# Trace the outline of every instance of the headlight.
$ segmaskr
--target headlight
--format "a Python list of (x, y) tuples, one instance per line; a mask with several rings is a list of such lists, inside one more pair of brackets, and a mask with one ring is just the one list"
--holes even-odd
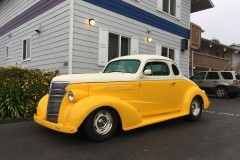
[(72, 91), (69, 91), (68, 93), (68, 97), (71, 102), (74, 100), (74, 95)]

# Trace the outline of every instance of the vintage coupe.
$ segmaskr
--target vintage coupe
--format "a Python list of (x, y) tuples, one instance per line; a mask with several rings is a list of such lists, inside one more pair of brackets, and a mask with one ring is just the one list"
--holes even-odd
[(200, 117), (203, 109), (207, 109), (210, 104), (209, 100), (204, 91), (202, 90), (193, 82), (184, 77), (174, 61), (165, 57), (154, 55), (130, 55), (111, 60), (106, 66), (101, 73), (89, 74), (77, 74), (60, 76), (53, 78), (50, 87), (49, 94), (45, 95), (40, 101), (37, 107), (37, 112), (34, 116), (34, 120), (41, 125), (60, 132), (69, 133), (76, 133), (80, 127), (92, 141), (102, 141), (110, 139), (118, 126), (126, 131), (159, 122), (179, 117), (184, 116), (190, 121), (197, 121)]

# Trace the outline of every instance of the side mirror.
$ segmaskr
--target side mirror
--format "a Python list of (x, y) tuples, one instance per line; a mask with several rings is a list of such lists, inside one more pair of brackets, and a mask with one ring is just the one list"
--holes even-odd
[(152, 73), (151, 69), (147, 69), (142, 73), (145, 75), (151, 75)]

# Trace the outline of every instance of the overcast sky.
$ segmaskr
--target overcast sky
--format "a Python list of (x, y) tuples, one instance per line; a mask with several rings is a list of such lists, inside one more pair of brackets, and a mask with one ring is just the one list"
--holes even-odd
[(206, 32), (202, 33), (202, 37), (210, 40), (214, 37), (219, 40), (222, 44), (229, 45), (234, 44), (232, 43), (239, 44), (240, 44), (240, 0), (212, 0), (212, 1), (215, 6), (214, 8), (209, 9), (201, 11), (194, 13), (191, 14), (191, 22), (192, 22), (200, 26)]

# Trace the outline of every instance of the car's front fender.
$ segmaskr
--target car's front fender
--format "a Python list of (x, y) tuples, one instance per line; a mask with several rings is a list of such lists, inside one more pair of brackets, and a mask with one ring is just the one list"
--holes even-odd
[(132, 106), (126, 102), (122, 100), (118, 99), (114, 97), (101, 95), (95, 95), (97, 96), (92, 96), (82, 99), (75, 103), (70, 103), (65, 111), (63, 118), (63, 123), (69, 125), (74, 126), (78, 128), (83, 122), (90, 113), (98, 108), (107, 106), (112, 108), (116, 110), (116, 111), (119, 115), (122, 123), (122, 127), (125, 131), (141, 123), (142, 119), (138, 111)]

